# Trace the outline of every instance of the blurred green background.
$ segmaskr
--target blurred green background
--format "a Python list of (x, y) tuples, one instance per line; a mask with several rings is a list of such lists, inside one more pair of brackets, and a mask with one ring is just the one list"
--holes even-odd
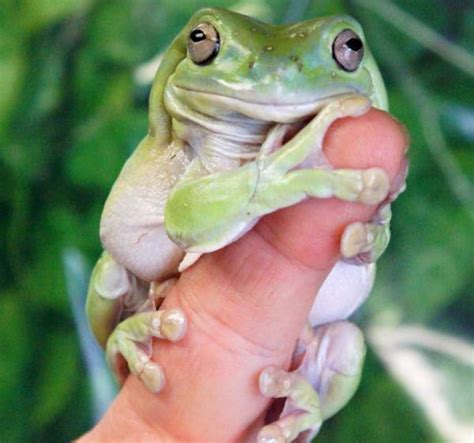
[(474, 355), (472, 321), (474, 317), (474, 186), (474, 2), (467, 0), (278, 0), (237, 2), (185, 0), (2, 0), (0, 18), (0, 352), (0, 442), (67, 442), (90, 428), (115, 392), (101, 357), (86, 331), (82, 312), (88, 275), (101, 250), (98, 237), (99, 218), (104, 201), (119, 170), (147, 129), (147, 96), (158, 56), (196, 10), (205, 6), (231, 7), (275, 24), (347, 11), (361, 21), (387, 83), (392, 113), (407, 125), (411, 138), (411, 167), (407, 191), (394, 205), (393, 235), (391, 245), (380, 263), (377, 285), (368, 303), (356, 317), (367, 333), (370, 349), (361, 387), (351, 404), (322, 428), (321, 442), (407, 442), (466, 441), (474, 436)]

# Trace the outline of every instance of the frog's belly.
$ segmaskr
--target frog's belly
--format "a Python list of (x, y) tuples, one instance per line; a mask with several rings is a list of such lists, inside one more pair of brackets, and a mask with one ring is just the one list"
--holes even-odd
[(317, 295), (310, 312), (309, 317), (310, 323), (315, 326), (347, 318), (361, 305), (368, 296), (372, 288), (375, 275), (375, 264), (361, 265), (353, 265), (338, 261), (324, 282)]
[(184, 255), (184, 251), (172, 242), (168, 237), (162, 224), (156, 228), (144, 227), (138, 230), (135, 226), (129, 230), (121, 228), (120, 235), (114, 236), (102, 236), (103, 240), (104, 246), (114, 259), (139, 278), (145, 281), (162, 281), (178, 273), (178, 266)]
[(154, 196), (145, 199), (139, 195), (127, 196), (130, 198), (109, 198), (105, 206), (101, 222), (100, 231), (101, 240), (104, 247), (112, 256), (115, 260), (139, 278), (146, 281), (161, 281), (178, 273), (178, 266), (184, 255), (184, 251), (169, 239), (164, 228), (161, 201)]

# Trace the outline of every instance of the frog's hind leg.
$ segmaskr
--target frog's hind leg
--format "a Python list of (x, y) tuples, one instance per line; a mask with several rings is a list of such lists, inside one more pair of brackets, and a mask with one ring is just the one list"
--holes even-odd
[(294, 357), (298, 365), (295, 370), (288, 372), (271, 367), (262, 371), (260, 378), (260, 390), (265, 396), (274, 398), (287, 397), (287, 398), (278, 420), (263, 427), (258, 436), (259, 443), (284, 443), (292, 441), (308, 442), (317, 434), (323, 421), (330, 417), (344, 407), (353, 395), (359, 384), (366, 349), (361, 331), (354, 325), (346, 321), (339, 321), (314, 328), (307, 327), (301, 337)]
[(106, 349), (107, 359), (119, 382), (123, 383), (130, 372), (138, 376), (151, 391), (156, 392), (160, 390), (164, 382), (163, 372), (157, 364), (151, 361), (153, 337), (162, 338), (177, 341), (184, 335), (186, 327), (185, 315), (179, 310), (155, 310), (155, 306), (160, 305), (162, 300), (177, 280), (172, 278), (161, 282), (155, 282), (150, 285), (140, 280), (113, 259), (111, 255), (104, 251), (96, 265), (92, 274), (87, 297), (86, 311), (90, 327), (100, 345)]
[(289, 409), (285, 406), (286, 411), (284, 415), (282, 414), (278, 420), (268, 425), (264, 426), (258, 435), (258, 443), (284, 443), (293, 441), (297, 438), (299, 434), (310, 429), (314, 429), (319, 430), (323, 420), (321, 413), (319, 397), (317, 392), (306, 377), (295, 371), (289, 372), (273, 367), (268, 367), (262, 371), (260, 375), (259, 384), (261, 393), (267, 397), (276, 398), (287, 398), (286, 402), (292, 405)]
[(96, 264), (92, 273), (89, 285), (86, 304), (86, 313), (91, 331), (102, 348), (105, 348), (108, 339), (111, 334), (123, 316), (124, 312), (129, 304), (142, 304), (147, 298), (147, 290), (146, 285), (113, 259), (109, 253), (104, 251), (102, 255)]
[(142, 381), (148, 390), (155, 393), (159, 392), (163, 387), (165, 381), (163, 372), (160, 366), (151, 360), (152, 352), (152, 338), (168, 339), (173, 342), (180, 340), (184, 335), (186, 328), (186, 319), (181, 310), (175, 309), (163, 310), (151, 312), (140, 312), (126, 319), (118, 325), (108, 340), (106, 350), (107, 360), (118, 376), (120, 383), (124, 382), (128, 373), (124, 362), (128, 363), (128, 370)]

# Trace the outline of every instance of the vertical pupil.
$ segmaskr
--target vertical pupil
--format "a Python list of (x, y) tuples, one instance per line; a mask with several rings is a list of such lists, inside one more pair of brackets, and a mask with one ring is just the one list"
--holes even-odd
[(203, 31), (199, 30), (195, 30), (193, 31), (192, 32), (190, 37), (193, 42), (198, 42), (202, 41), (206, 39), (206, 37)]

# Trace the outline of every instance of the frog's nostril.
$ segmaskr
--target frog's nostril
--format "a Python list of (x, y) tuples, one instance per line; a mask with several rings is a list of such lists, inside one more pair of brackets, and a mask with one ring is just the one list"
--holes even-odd
[(299, 71), (301, 72), (304, 66), (302, 61), (301, 60), (298, 56), (291, 56), (291, 61), (295, 63)]

